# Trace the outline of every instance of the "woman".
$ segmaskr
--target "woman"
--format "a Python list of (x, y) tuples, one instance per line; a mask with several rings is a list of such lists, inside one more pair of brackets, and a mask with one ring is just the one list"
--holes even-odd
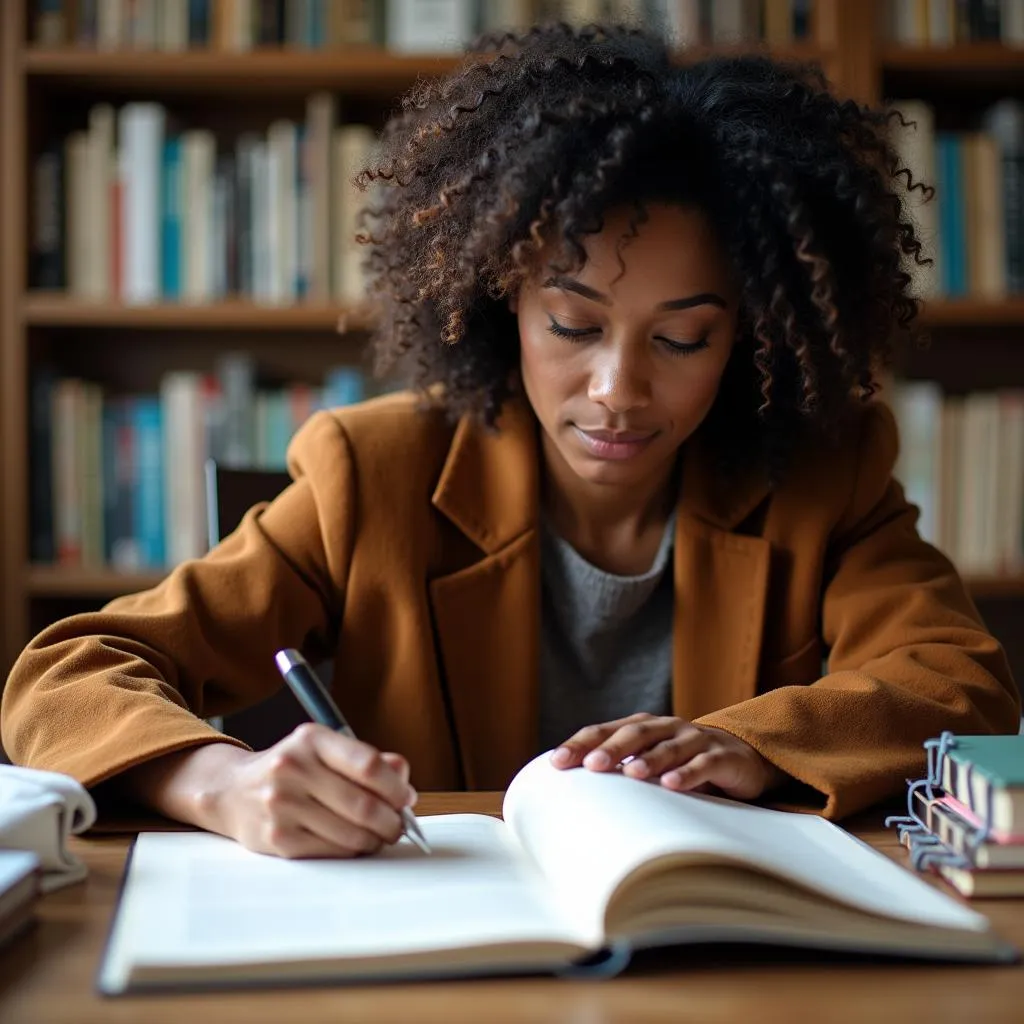
[[(951, 563), (916, 535), (916, 512), (890, 477), (897, 443), (891, 414), (869, 398), (893, 328), (909, 326), (917, 310), (902, 261), (921, 256), (897, 186), (913, 184), (885, 139), (886, 117), (832, 98), (814, 73), (748, 57), (675, 67), (664, 44), (637, 32), (549, 28), (493, 42), (498, 52), (414, 93), (384, 133), (381, 163), (363, 177), (382, 194), (368, 237), (372, 278), (383, 311), (377, 346), (384, 367), (408, 370), (420, 391), (316, 415), (289, 450), (294, 484), (203, 559), (180, 566), (157, 588), (46, 628), (18, 659), (3, 697), (3, 744), (16, 761), (112, 785), (164, 813), (286, 857), (370, 852), (400, 835), (399, 809), (422, 788), (501, 788), (525, 759), (552, 746), (557, 766), (623, 771), (677, 790), (709, 789), (840, 817), (898, 791), (921, 767), (920, 743), (943, 729), (972, 733), (1016, 730), (1020, 703), (1001, 648), (984, 629)], [(267, 751), (252, 753), (201, 720), (256, 702), (280, 686), (272, 654), (285, 645), (336, 658), (334, 688), (360, 742), (306, 725)]]

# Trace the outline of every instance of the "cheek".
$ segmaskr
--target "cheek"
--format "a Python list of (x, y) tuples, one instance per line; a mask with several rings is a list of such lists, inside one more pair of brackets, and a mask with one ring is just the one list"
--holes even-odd
[(660, 393), (662, 406), (671, 410), (672, 419), (687, 433), (696, 428), (709, 411), (717, 395), (724, 368), (715, 361), (682, 357), (677, 360), (682, 365), (660, 376), (661, 387)]

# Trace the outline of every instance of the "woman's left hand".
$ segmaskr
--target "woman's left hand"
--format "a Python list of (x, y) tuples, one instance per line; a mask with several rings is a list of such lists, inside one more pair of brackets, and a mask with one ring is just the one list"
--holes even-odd
[(622, 719), (582, 728), (552, 753), (552, 763), (559, 768), (585, 767), (597, 771), (613, 771), (624, 759), (631, 758), (622, 768), (623, 774), (638, 779), (657, 779), (663, 787), (678, 791), (706, 791), (713, 788), (732, 798), (751, 800), (783, 781), (785, 774), (744, 741), (720, 729), (692, 724), (679, 718), (639, 713)]

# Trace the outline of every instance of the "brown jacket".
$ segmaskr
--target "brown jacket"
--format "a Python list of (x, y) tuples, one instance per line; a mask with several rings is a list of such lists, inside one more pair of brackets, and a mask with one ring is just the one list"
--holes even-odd
[[(292, 442), (289, 461), (295, 481), (274, 503), (250, 511), (237, 531), (204, 558), (179, 566), (156, 588), (48, 627), (25, 650), (10, 675), (2, 705), (2, 742), (16, 763), (70, 773), (89, 786), (149, 757), (223, 738), (201, 720), (255, 703), (281, 685), (272, 657), (284, 645), (336, 658), (335, 689), (357, 735), (408, 756), (419, 789), (500, 789), (536, 750), (539, 622), (538, 467), (536, 427), (528, 408), (511, 405), (497, 434), (466, 421), (452, 428), (439, 413), (417, 413), (412, 397), (402, 394), (315, 416)], [(1001, 648), (985, 630), (950, 562), (916, 535), (914, 511), (890, 476), (896, 453), (896, 428), (886, 407), (872, 404), (859, 416), (844, 447), (807, 454), (774, 492), (755, 476), (723, 482), (697, 439), (685, 447), (675, 541), (674, 714), (735, 733), (803, 784), (803, 803), (836, 818), (897, 792), (923, 768), (921, 741), (946, 729), (967, 733), (1017, 731), (1020, 701)]]

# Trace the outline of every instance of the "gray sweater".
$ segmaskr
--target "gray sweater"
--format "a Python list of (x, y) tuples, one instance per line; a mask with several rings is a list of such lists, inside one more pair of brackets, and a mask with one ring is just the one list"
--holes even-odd
[(673, 574), (670, 568), (675, 516), (669, 520), (651, 570), (636, 576), (617, 576), (591, 565), (547, 524), (542, 525), (541, 552), (542, 589), (539, 705), (541, 750), (552, 748), (584, 726), (620, 718), (641, 711), (668, 715), (671, 705)]

